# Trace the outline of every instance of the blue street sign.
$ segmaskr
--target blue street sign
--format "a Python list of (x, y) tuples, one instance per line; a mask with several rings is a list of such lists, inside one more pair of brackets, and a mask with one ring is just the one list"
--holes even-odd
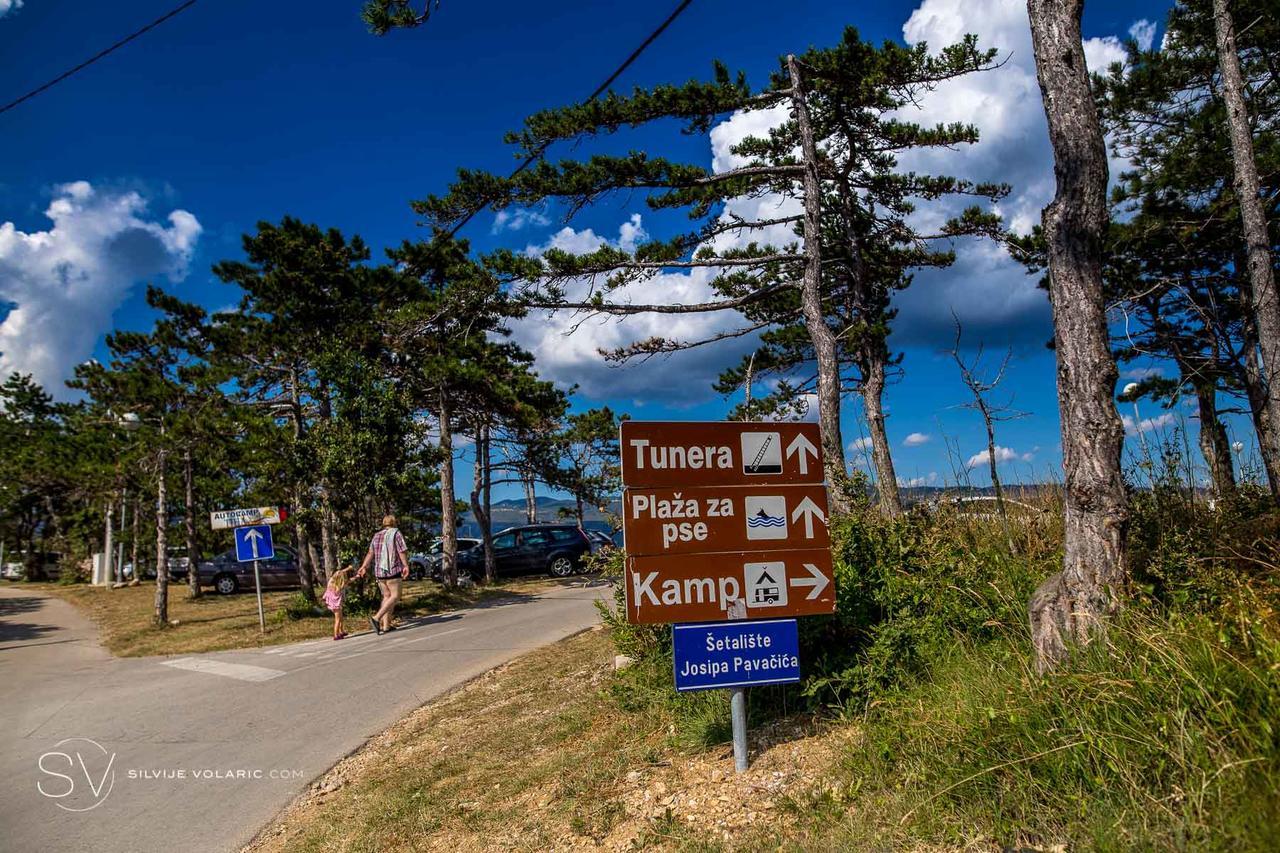
[(242, 562), (270, 559), (274, 556), (274, 551), (271, 528), (268, 524), (234, 528), (237, 561)]
[(687, 691), (795, 682), (800, 680), (797, 621), (793, 619), (764, 620), (674, 624), (673, 628), (675, 683), (677, 691)]

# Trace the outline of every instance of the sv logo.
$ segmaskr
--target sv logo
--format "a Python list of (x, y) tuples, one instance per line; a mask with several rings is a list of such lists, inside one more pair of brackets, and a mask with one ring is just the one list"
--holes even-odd
[[(37, 781), (37, 790), (44, 796), (55, 800), (58, 807), (70, 812), (82, 812), (90, 810), (102, 804), (113, 788), (115, 779), (114, 766), (116, 754), (108, 751), (95, 741), (85, 738), (68, 738), (56, 744), (54, 749), (39, 755), (38, 768), (47, 777)], [(79, 778), (84, 779), (84, 787), (78, 787)]]

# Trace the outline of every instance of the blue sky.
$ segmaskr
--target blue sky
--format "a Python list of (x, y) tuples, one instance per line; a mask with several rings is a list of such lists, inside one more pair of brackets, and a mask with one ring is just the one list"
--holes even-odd
[[(22, 369), (55, 386), (79, 360), (102, 353), (101, 338), (112, 326), (140, 328), (151, 322), (141, 298), (145, 281), (156, 281), (214, 310), (233, 304), (237, 294), (208, 273), (213, 261), (239, 255), (241, 233), (287, 214), (362, 235), (377, 250), (421, 233), (406, 202), (446, 187), (457, 166), (505, 170), (514, 162), (501, 137), (531, 111), (576, 100), (591, 90), (676, 4), (445, 2), (427, 27), (378, 39), (367, 34), (358, 18), (358, 0), (317, 3), (224, 1), (199, 4), (89, 69), (0, 118), (0, 370)], [(698, 0), (618, 83), (622, 88), (705, 75), (714, 57), (762, 82), (780, 53), (833, 42), (848, 23), (872, 39), (947, 41), (973, 31), (1010, 58), (1005, 67), (926, 101), (922, 119), (974, 120), (985, 136), (974, 150), (918, 165), (1015, 185), (1002, 211), (1015, 227), (1028, 227), (1052, 192), (1052, 177), (1022, 4), (1011, 0), (935, 0), (849, 4), (799, 0), (786, 5)], [(1054, 477), (1060, 464), (1048, 307), (1032, 282), (993, 246), (962, 245), (954, 269), (921, 276), (902, 300), (893, 343), (904, 355), (904, 375), (885, 398), (900, 479), (942, 483), (983, 448), (982, 429), (949, 357), (951, 309), (961, 314), (970, 342), (984, 341), (993, 358), (1014, 346), (1007, 387), (1028, 417), (1001, 425), (999, 443), (1011, 457), (1001, 465), (1011, 481)], [(619, 370), (602, 366), (591, 344), (639, 336), (643, 328), (591, 323), (576, 347), (557, 335), (555, 322), (537, 320), (517, 332), (554, 380), (582, 383), (579, 406), (607, 403), (638, 418), (720, 419), (729, 406), (707, 383), (737, 352), (724, 349)], [(0, 1), (0, 102), (18, 96), (168, 9), (172, 2), (89, 3), (77, 0)], [(566, 224), (550, 212), (500, 223), (484, 212), (465, 231), (477, 248), (582, 245), (626, 238), (627, 227), (662, 237), (664, 225), (636, 202), (623, 200)], [(1085, 11), (1091, 63), (1118, 55), (1118, 38), (1149, 35), (1139, 21), (1162, 21), (1167, 3), (1094, 1)], [(658, 129), (620, 139), (619, 146), (653, 147), (707, 163), (733, 139), (733, 126), (706, 137), (678, 139)], [(853, 402), (844, 421), (847, 443), (865, 434)], [(972, 471), (973, 482), (986, 483), (985, 465)], [(949, 459), (944, 438), (953, 442), (959, 459)], [(1142, 418), (1163, 414), (1145, 403)]]

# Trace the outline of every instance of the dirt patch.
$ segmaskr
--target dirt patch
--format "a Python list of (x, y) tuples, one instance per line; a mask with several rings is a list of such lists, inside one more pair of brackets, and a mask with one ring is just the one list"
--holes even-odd
[(827, 772), (851, 736), (847, 728), (822, 731), (798, 721), (784, 721), (751, 733), (752, 769), (736, 776), (728, 745), (692, 755), (673, 748), (674, 725), (656, 712), (622, 712), (608, 694), (613, 652), (604, 630), (595, 630), (519, 659), (418, 710), (339, 763), (265, 831), (247, 851), (520, 850), (627, 850), (658, 847), (722, 847), (764, 828), (782, 829), (794, 819), (793, 801), (836, 784)]

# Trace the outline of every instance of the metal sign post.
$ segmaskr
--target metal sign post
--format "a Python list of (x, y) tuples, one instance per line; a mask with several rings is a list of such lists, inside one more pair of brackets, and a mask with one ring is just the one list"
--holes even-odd
[(252, 562), (254, 569), (255, 590), (261, 632), (265, 634), (265, 624), (260, 577), (259, 559), (271, 559), (274, 555), (274, 548), (270, 525), (262, 524), (257, 526), (237, 527), (234, 531), (237, 560), (241, 562)]
[(260, 633), (265, 633), (265, 623), (262, 594), (260, 579), (259, 563), (258, 559), (253, 561), (255, 585), (255, 590), (260, 627)]
[(620, 434), (626, 568), (624, 574), (627, 620), (634, 624), (677, 623), (673, 630), (676, 690), (725, 689), (729, 690), (735, 769), (740, 773), (748, 770), (746, 687), (800, 681), (797, 616), (833, 613), (836, 605), (820, 436), (817, 424), (724, 422), (690, 423), (623, 421)]

